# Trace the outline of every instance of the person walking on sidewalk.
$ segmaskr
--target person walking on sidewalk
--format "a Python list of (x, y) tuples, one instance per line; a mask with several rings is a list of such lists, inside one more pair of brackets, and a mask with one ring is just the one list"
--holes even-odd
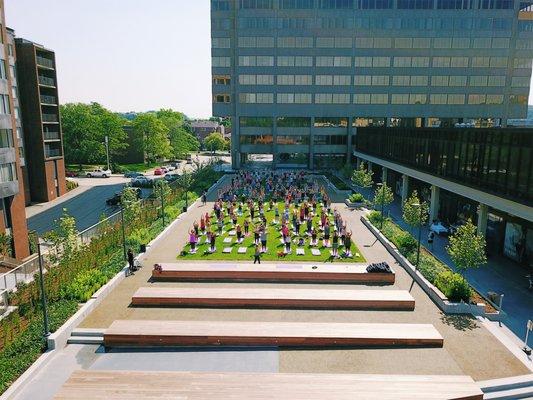
[(255, 247), (254, 260), (254, 264), (258, 263), (261, 264), (261, 250), (259, 245), (257, 243)]

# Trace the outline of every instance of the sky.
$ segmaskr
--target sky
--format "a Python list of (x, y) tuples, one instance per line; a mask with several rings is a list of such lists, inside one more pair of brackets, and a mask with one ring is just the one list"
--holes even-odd
[[(46, 0), (5, 0), (7, 26), (15, 29), (17, 36), (42, 44), (56, 52), (60, 99), (62, 103), (96, 101), (115, 112), (142, 111), (170, 108), (183, 112), (191, 118), (211, 117), (210, 0)], [(529, 104), (533, 104), (533, 97), (530, 93)]]
[(55, 51), (57, 64), (60, 102), (98, 102), (116, 112), (153, 110), (163, 108), (171, 108), (183, 112), (190, 117), (211, 117), (210, 5), (208, 0), (46, 0), (4, 0), (7, 26), (14, 29), (17, 36), (31, 40)]

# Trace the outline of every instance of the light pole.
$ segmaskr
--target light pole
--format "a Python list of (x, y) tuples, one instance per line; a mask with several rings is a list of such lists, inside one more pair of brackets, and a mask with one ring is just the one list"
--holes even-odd
[(31, 233), (36, 239), (37, 250), (38, 254), (39, 270), (40, 290), (41, 294), (41, 302), (43, 311), (44, 337), (46, 340), (50, 335), (49, 323), (47, 305), (47, 300), (45, 291), (44, 280), (43, 267), (41, 250), (40, 239), (36, 231), (32, 231)]
[(418, 203), (414, 203), (413, 206), (418, 208), (420, 212), (419, 215), (419, 219), (418, 223), (419, 227), (418, 234), (417, 257), (416, 262), (416, 270), (417, 268), (418, 270), (420, 257), (421, 241), (422, 222), (423, 218), (423, 208), (422, 204)]
[(377, 190), (381, 190), (381, 194), (380, 198), (381, 202), (381, 216), (380, 231), (383, 227), (384, 213), (384, 184), (382, 183), (378, 183), (377, 185), (379, 189)]
[(123, 252), (124, 260), (127, 260), (126, 242), (125, 231), (124, 211), (124, 208), (121, 200), (120, 204), (121, 222), (122, 241), (123, 247)]
[(165, 226), (165, 212), (164, 195), (165, 194), (164, 185), (162, 184), (160, 184), (161, 195), (162, 211), (162, 216), (163, 226)]

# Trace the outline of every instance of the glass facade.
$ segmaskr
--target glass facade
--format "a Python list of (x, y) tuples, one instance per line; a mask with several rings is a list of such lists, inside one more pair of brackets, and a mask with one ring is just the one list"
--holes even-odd
[(448, 128), (361, 128), (357, 130), (356, 143), (357, 151), (466, 185), (474, 188), (529, 205), (533, 205), (533, 131), (524, 129)]

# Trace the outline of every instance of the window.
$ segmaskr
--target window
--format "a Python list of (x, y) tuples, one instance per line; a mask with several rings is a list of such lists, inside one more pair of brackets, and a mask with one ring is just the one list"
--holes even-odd
[(388, 104), (388, 94), (371, 94), (371, 104)]
[(466, 86), (467, 78), (468, 77), (464, 76), (457, 75), (455, 76), (450, 76), (449, 79), (449, 86), (459, 87), (463, 87)]
[(374, 42), (373, 47), (376, 48), (391, 48), (392, 46), (392, 39), (390, 38), (374, 38)]
[(394, 67), (411, 67), (411, 57), (394, 57)]
[(468, 104), (478, 105), (481, 104), (485, 104), (486, 100), (486, 95), (482, 94), (471, 94), (469, 95), (468, 96)]
[(320, 57), (316, 57), (316, 66), (319, 67), (333, 67), (334, 65), (334, 57), (330, 56), (318, 56)]
[(315, 145), (346, 145), (347, 143), (347, 135), (315, 135), (313, 139)]
[(334, 75), (333, 78), (333, 85), (338, 86), (349, 86), (351, 83), (351, 77), (348, 75)]
[(468, 67), (468, 57), (451, 57), (450, 67)]
[(358, 8), (361, 9), (392, 9), (393, 7), (393, 0), (358, 0)]
[(11, 112), (10, 104), (9, 95), (1, 95), (0, 93), (0, 113), (3, 114), (10, 114)]
[(287, 145), (305, 145), (309, 144), (309, 136), (297, 135), (278, 135), (276, 139), (276, 143), (278, 144)]
[(507, 67), (508, 61), (507, 62), (507, 57), (490, 57), (490, 67)]
[(409, 86), (410, 84), (410, 76), (393, 76), (392, 83), (393, 86)]
[(396, 38), (395, 41), (395, 48), (412, 48), (412, 39), (410, 38)]
[(355, 39), (355, 44), (356, 48), (373, 48), (374, 39), (373, 38), (359, 37)]
[(503, 104), (503, 95), (489, 94), (487, 95), (486, 96), (486, 104), (492, 104), (496, 105)]
[(514, 60), (514, 68), (524, 68), (531, 69), (532, 67), (532, 62), (533, 60), (528, 58), (517, 58), (515, 59)]
[(312, 95), (309, 93), (296, 93), (294, 96), (294, 102), (297, 104), (311, 104), (312, 102)]
[(370, 75), (358, 75), (354, 76), (354, 85), (357, 86), (371, 86), (372, 84), (372, 76)]
[(390, 57), (373, 57), (372, 60), (372, 66), (375, 67), (390, 67)]
[(277, 96), (277, 103), (282, 104), (290, 104), (294, 103), (294, 94), (292, 93), (278, 93)]
[(409, 94), (392, 94), (391, 97), (391, 104), (409, 104)]
[(240, 117), (239, 122), (241, 127), (271, 127), (273, 126), (273, 122), (271, 117)]
[(316, 117), (315, 120), (314, 127), (347, 127), (348, 125), (348, 121), (346, 118), (324, 117)]
[(359, 94), (354, 94), (353, 101), (354, 104), (370, 104), (371, 102), (371, 95), (369, 94), (363, 94), (357, 93)]
[(354, 7), (354, 0), (318, 0), (319, 2), (319, 8), (322, 9), (353, 9)]
[(278, 37), (277, 43), (278, 47), (283, 48), (313, 48), (313, 37)]
[(340, 56), (336, 56), (335, 58), (334, 56), (334, 67), (351, 67), (351, 57)]
[(215, 94), (214, 97), (214, 102), (217, 103), (230, 103), (231, 101), (231, 96), (228, 94)]
[(428, 84), (428, 76), (412, 76), (411, 79), (411, 86), (427, 86)]
[(470, 38), (453, 38), (452, 41), (452, 48), (455, 49), (466, 49), (470, 48)]
[(372, 76), (372, 85), (377, 86), (388, 86), (389, 84), (389, 76), (385, 75), (376, 75)]
[(470, 76), (470, 85), (468, 86), (487, 86), (488, 76)]
[(17, 180), (17, 176), (16, 167), (14, 163), (9, 163), (5, 164), (1, 164), (0, 167), (0, 181), (1, 183), (5, 183)]
[(319, 48), (333, 48), (334, 46), (334, 38), (332, 37), (317, 37), (316, 42), (316, 47)]
[(273, 1), (271, 0), (240, 0), (240, 9), (272, 9), (273, 7)]
[(257, 103), (273, 103), (273, 94), (271, 93), (257, 93), (256, 96)]
[(352, 48), (353, 45), (351, 37), (335, 37), (335, 48)]
[(230, 48), (230, 38), (212, 38), (212, 48), (218, 49), (223, 48)]
[(230, 76), (220, 76), (217, 75), (213, 76), (213, 83), (216, 85), (221, 85), (228, 86), (231, 84), (231, 80)]
[(489, 76), (488, 79), (488, 86), (493, 86), (491, 87), (498, 86), (505, 86), (506, 78), (505, 76)]
[(492, 41), (492, 48), (505, 49), (509, 48), (510, 42), (509, 38), (493, 38)]
[(280, 0), (280, 4), (279, 5), (280, 9), (313, 9), (314, 7), (314, 1), (316, 0)]
[(0, 78), (3, 79), (7, 79), (6, 63), (5, 60), (1, 59), (0, 60)]
[(372, 67), (372, 57), (355, 57), (355, 67)]
[(512, 77), (511, 86), (514, 87), (529, 87), (531, 79), (530, 77)]
[(528, 100), (528, 97), (525, 95), (510, 95), (509, 97), (509, 101), (511, 104), (515, 104), (526, 105)]
[(398, 9), (433, 9), (433, 0), (396, 0), (398, 1), (397, 5)]
[(459, 94), (449, 94), (448, 97), (448, 104), (451, 105), (457, 105), (464, 104), (465, 100), (465, 95)]
[(277, 84), (280, 85), (312, 85), (312, 75), (278, 75), (277, 80)]
[(416, 68), (425, 67), (429, 67), (429, 57), (412, 57), (412, 67), (418, 67)]
[(277, 60), (277, 64), (278, 66), (289, 67), (311, 67), (312, 65), (312, 57), (302, 56), (278, 56)]
[(270, 48), (274, 47), (274, 37), (239, 37), (238, 41), (239, 47), (244, 48)]
[(488, 57), (473, 57), (472, 60), (472, 67), (489, 67), (490, 63), (490, 58)]
[(350, 96), (349, 94), (327, 93), (320, 93), (315, 95), (315, 103), (318, 104), (349, 104), (350, 100)]
[(447, 104), (447, 94), (431, 94), (430, 97), (430, 104), (434, 104), (441, 105)]
[(302, 117), (278, 117), (277, 122), (277, 126), (280, 127), (290, 127), (288, 128), (297, 127), (310, 127), (311, 125), (311, 120), (310, 118)]
[(239, 96), (239, 101), (244, 104), (251, 103), (251, 104), (256, 103), (260, 104), (273, 103), (273, 94), (271, 93), (240, 93)]
[(430, 38), (413, 38), (412, 47), (415, 48), (430, 48), (430, 42), (431, 42)]
[(409, 94), (409, 104), (426, 104), (427, 99), (427, 95), (425, 94)]
[(270, 67), (274, 65), (274, 57), (272, 56), (239, 56), (239, 66), (245, 67), (266, 66)]
[(433, 47), (437, 49), (450, 48), (451, 48), (452, 40), (451, 38), (434, 38), (434, 43)]
[(448, 86), (449, 84), (449, 76), (432, 76), (431, 81), (432, 86)]
[(229, 11), (230, 9), (230, 5), (228, 0), (212, 0), (211, 3), (212, 11)]
[(231, 58), (229, 57), (212, 57), (212, 67), (231, 67)]
[(450, 57), (434, 57), (433, 60), (433, 67), (438, 67), (442, 68), (443, 67), (447, 68), (450, 67)]
[(9, 148), (14, 146), (13, 139), (13, 131), (10, 129), (0, 129), (0, 147), (3, 148)]
[(473, 38), (473, 48), (490, 48), (491, 46), (491, 38)]
[(294, 75), (278, 75), (277, 78), (277, 85), (294, 85)]

